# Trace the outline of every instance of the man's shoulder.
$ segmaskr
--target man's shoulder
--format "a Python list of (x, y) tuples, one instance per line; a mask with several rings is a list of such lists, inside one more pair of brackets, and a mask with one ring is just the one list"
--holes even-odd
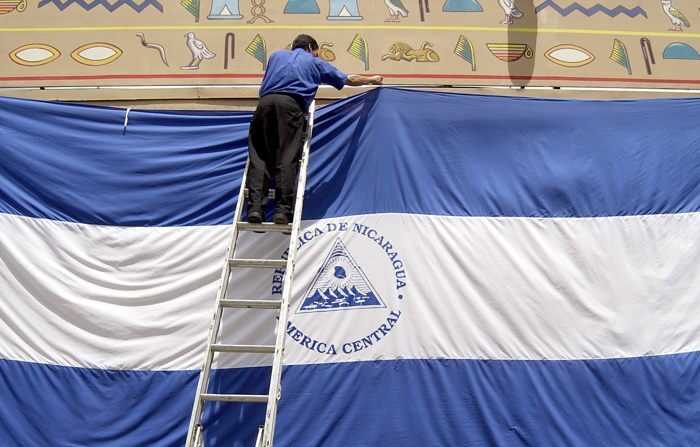
[(270, 58), (287, 57), (288, 57), (291, 55), (291, 51), (285, 49), (281, 49), (281, 50), (274, 51), (270, 56)]
[(317, 57), (314, 62), (319, 69), (324, 73), (333, 73), (338, 75), (338, 76), (342, 75), (347, 76), (344, 72), (337, 67), (331, 63), (327, 61)]
[(319, 57), (313, 57), (313, 61), (312, 61), (316, 66), (325, 68), (326, 70), (331, 69), (337, 69), (333, 64)]

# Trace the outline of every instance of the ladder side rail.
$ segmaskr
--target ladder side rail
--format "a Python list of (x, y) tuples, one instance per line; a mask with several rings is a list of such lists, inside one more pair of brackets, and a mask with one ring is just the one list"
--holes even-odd
[(262, 435), (262, 447), (272, 447), (274, 439), (274, 434), (280, 390), (284, 347), (289, 308), (292, 291), (292, 285), (296, 254), (301, 222), (302, 212), (313, 127), (315, 107), (315, 100), (310, 106), (306, 137), (303, 148), (296, 194), (295, 205), (288, 258), (283, 284), (283, 292), (275, 343), (276, 349), (273, 361), (265, 422)]
[(198, 447), (194, 442), (203, 441), (203, 433), (201, 429), (201, 419), (203, 412), (204, 401), (201, 396), (207, 392), (214, 353), (212, 347), (217, 339), (223, 312), (221, 301), (225, 299), (230, 278), (231, 268), (229, 260), (233, 257), (237, 245), (238, 233), (237, 223), (241, 220), (245, 196), (244, 197), (249, 161), (248, 159), (245, 166), (235, 211), (228, 251), (222, 269), (221, 277), (216, 300), (214, 317), (210, 326), (203, 364), (201, 368), (186, 440), (186, 447)]

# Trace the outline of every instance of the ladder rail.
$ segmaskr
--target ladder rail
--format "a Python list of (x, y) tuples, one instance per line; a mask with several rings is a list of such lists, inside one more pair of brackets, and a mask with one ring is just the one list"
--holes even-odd
[(200, 373), (186, 439), (186, 447), (196, 447), (203, 442), (203, 434), (201, 428), (201, 420), (204, 402), (202, 395), (206, 394), (209, 382), (214, 353), (212, 346), (216, 344), (220, 327), (223, 311), (221, 301), (225, 299), (230, 279), (231, 267), (229, 259), (233, 258), (238, 240), (238, 228), (236, 224), (241, 220), (244, 203), (244, 198), (249, 160), (247, 160), (245, 166), (238, 198), (234, 215), (234, 219), (230, 236), (228, 250), (223, 264), (220, 282), (215, 303), (215, 313), (209, 329), (203, 364)]
[[(233, 222), (227, 254), (222, 269), (221, 278), (215, 304), (216, 308), (207, 339), (204, 359), (200, 373), (186, 440), (186, 447), (203, 447), (204, 438), (202, 418), (205, 401), (217, 400), (235, 402), (250, 402), (267, 403), (265, 421), (258, 431), (256, 446), (272, 447), (274, 439), (274, 432), (281, 387), (281, 379), (286, 328), (292, 291), (292, 287), (297, 246), (301, 225), (301, 220), (306, 183), (315, 106), (315, 101), (310, 105), (297, 183), (296, 199), (292, 224), (281, 228), (269, 228), (265, 225), (247, 225), (241, 222), (245, 198), (247, 174), (250, 161), (246, 162)], [(214, 356), (218, 352), (253, 352), (273, 354), (270, 385), (267, 395), (232, 395), (207, 393)], [(225, 345), (217, 344), (224, 307), (267, 309), (279, 308), (279, 314), (274, 345)], [(260, 267), (285, 267), (282, 296), (280, 301), (258, 300), (226, 300), (231, 271), (235, 267), (251, 268)], [(290, 234), (290, 241), (287, 260), (268, 260), (234, 259), (240, 231), (260, 230), (279, 231)]]
[(286, 335), (286, 328), (292, 291), (293, 278), (298, 241), (301, 225), (301, 221), (307, 174), (314, 119), (315, 101), (313, 101), (310, 106), (308, 115), (307, 132), (302, 152), (297, 188), (287, 264), (283, 281), (282, 303), (278, 322), (275, 345), (276, 349), (273, 361), (265, 422), (262, 434), (262, 447), (273, 447), (278, 403), (280, 398), (282, 369), (284, 346)]

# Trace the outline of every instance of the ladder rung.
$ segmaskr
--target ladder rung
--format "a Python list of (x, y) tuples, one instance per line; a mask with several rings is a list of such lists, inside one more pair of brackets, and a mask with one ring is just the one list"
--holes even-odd
[(215, 401), (238, 402), (267, 403), (268, 399), (268, 395), (251, 395), (229, 394), (202, 394), (201, 399), (208, 401)]
[(267, 223), (253, 224), (245, 222), (239, 222), (237, 227), (241, 230), (245, 231), (268, 232), (274, 232), (291, 233), (292, 228), (291, 224), (284, 225), (280, 225), (272, 223)]
[[(267, 197), (273, 199), (275, 198), (275, 190), (273, 189), (269, 189), (268, 192)], [(247, 198), (249, 197), (249, 192), (248, 188), (245, 188), (244, 191), (244, 197)]]
[(267, 309), (281, 309), (281, 300), (231, 300), (223, 299), (219, 302), (222, 307), (237, 308), (244, 308)]
[(232, 267), (238, 267), (261, 268), (286, 268), (287, 264), (287, 260), (261, 259), (249, 259), (235, 258), (233, 259), (229, 259), (229, 265)]
[(275, 345), (235, 345), (217, 344), (213, 344), (211, 347), (212, 351), (219, 352), (246, 353), (264, 353), (273, 354), (275, 351)]

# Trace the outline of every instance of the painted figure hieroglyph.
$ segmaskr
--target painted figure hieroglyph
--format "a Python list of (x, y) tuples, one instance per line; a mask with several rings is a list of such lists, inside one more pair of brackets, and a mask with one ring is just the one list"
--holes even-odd
[(328, 20), (361, 20), (364, 18), (360, 15), (357, 0), (329, 0), (329, 14), (327, 17)]

